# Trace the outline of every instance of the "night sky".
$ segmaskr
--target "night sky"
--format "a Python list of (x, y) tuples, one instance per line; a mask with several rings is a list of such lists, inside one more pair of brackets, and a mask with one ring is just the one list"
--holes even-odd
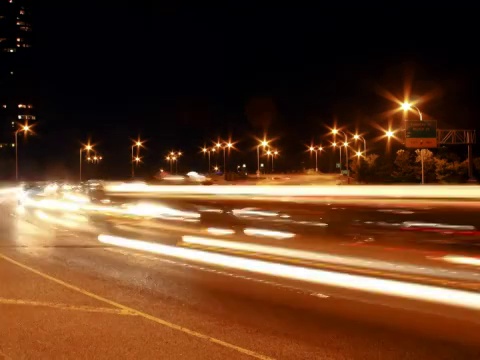
[[(281, 151), (284, 167), (302, 163), (304, 145), (313, 139), (318, 144), (336, 119), (338, 125), (353, 131), (357, 128), (372, 139), (380, 135), (371, 123), (386, 127), (389, 119), (385, 112), (398, 106), (383, 96), (388, 90), (402, 101), (405, 84), (411, 84), (411, 99), (430, 98), (418, 105), (428, 118), (438, 119), (441, 128), (477, 128), (480, 109), (478, 102), (480, 67), (475, 11), (471, 9), (407, 8), (406, 4), (389, 8), (367, 7), (348, 8), (318, 7), (251, 7), (247, 6), (191, 7), (156, 5), (144, 1), (126, 2), (91, 2), (69, 1), (55, 7), (39, 2), (34, 7), (35, 45), (35, 65), (38, 69), (39, 111), (37, 134), (28, 151), (38, 166), (62, 167), (76, 174), (79, 144), (90, 136), (105, 159), (101, 172), (114, 176), (128, 176), (131, 140), (139, 134), (148, 141), (143, 172), (148, 173), (165, 165), (164, 157), (169, 149), (180, 149), (185, 152), (184, 170), (201, 170), (205, 163), (197, 152), (203, 144), (218, 137), (242, 141), (237, 145), (242, 151), (234, 161), (255, 163), (253, 136), (261, 137), (265, 129)], [(390, 118), (394, 125), (402, 120), (400, 112)], [(376, 143), (377, 150), (382, 152), (383, 144)]]

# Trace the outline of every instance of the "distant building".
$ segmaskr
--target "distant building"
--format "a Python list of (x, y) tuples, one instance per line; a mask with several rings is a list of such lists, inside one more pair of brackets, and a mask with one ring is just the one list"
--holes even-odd
[(18, 123), (23, 124), (27, 123), (31, 124), (36, 121), (35, 108), (33, 97), (32, 47), (31, 1), (25, 0), (0, 0), (0, 154), (6, 149), (13, 149), (14, 132), (18, 127)]

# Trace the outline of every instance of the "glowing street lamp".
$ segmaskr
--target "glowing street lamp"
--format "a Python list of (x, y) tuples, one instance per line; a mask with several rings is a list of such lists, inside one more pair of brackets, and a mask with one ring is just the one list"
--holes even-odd
[(385, 134), (389, 140), (391, 138), (394, 136), (394, 131), (390, 130), (389, 130), (385, 132)]
[(19, 129), (16, 130), (14, 134), (15, 138), (15, 149), (16, 169), (16, 181), (20, 180), (19, 179), (19, 175), (18, 156), (18, 134), (19, 132), (23, 132), (26, 135), (30, 130), (31, 132), (31, 128), (28, 124), (24, 124), (26, 125), (22, 125)]
[[(83, 147), (80, 148), (79, 153), (79, 177), (80, 183), (82, 180), (82, 152), (86, 151), (88, 155), (89, 153), (89, 152), (93, 150), (93, 146), (89, 143)], [(86, 160), (91, 161), (87, 159), (91, 159), (89, 156)]]
[(272, 157), (272, 173), (274, 173), (274, 159), (276, 155), (277, 157), (279, 153), (278, 150), (274, 150), (271, 155)]
[(166, 160), (169, 161), (170, 165), (170, 173), (172, 173), (173, 169), (172, 171), (173, 163), (173, 157), (169, 155), (170, 156), (166, 156)]
[(364, 153), (366, 156), (367, 152), (367, 145), (366, 140), (363, 136), (356, 134), (353, 137), (354, 141), (363, 140), (364, 146)]
[[(419, 120), (423, 122), (423, 117), (422, 113), (418, 107), (410, 103), (406, 102), (404, 102), (401, 106), (404, 111), (408, 111), (412, 109), (412, 108), (416, 110), (419, 116)], [(421, 161), (421, 183), (424, 184), (424, 149), (420, 149)]]
[[(142, 146), (143, 142), (139, 139), (135, 141), (131, 147), (131, 176), (133, 179), (135, 175), (134, 166), (136, 160), (135, 159), (139, 157), (139, 153), (140, 149)], [(134, 148), (137, 147), (136, 156), (134, 156)], [(136, 163), (138, 166), (138, 161)]]
[(203, 146), (202, 151), (205, 157), (205, 154), (208, 154), (208, 173), (210, 173), (211, 166), (210, 159), (210, 150), (205, 147), (204, 148)]
[[(348, 162), (348, 137), (346, 133), (340, 130), (336, 129), (332, 129), (332, 134), (334, 135), (341, 134), (343, 135), (345, 140), (344, 143), (345, 150), (346, 154), (346, 164), (347, 174), (349, 169)], [(340, 174), (342, 170), (341, 167), (342, 162), (341, 155), (342, 149), (343, 148), (339, 147), (340, 159)]]
[[(321, 151), (322, 149), (320, 146), (319, 148), (312, 146), (311, 145), (309, 149), (312, 154), (313, 150), (315, 153), (315, 172), (318, 172), (318, 151)], [(335, 145), (336, 147), (336, 143), (334, 143)]]
[(404, 111), (408, 111), (412, 109), (412, 108), (416, 110), (419, 116), (420, 121), (423, 121), (423, 117), (421, 112), (418, 107), (410, 103), (406, 102), (402, 103), (401, 107)]
[(260, 142), (260, 143), (257, 147), (257, 177), (261, 176), (260, 175), (260, 152), (259, 152), (260, 147), (263, 147), (264, 150), (267, 146), (268, 148), (269, 140), (268, 142), (265, 138), (264, 140)]

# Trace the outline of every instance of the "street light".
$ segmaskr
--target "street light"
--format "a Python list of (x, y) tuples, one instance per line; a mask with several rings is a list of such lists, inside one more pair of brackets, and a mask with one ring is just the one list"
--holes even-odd
[(389, 130), (385, 132), (385, 134), (389, 140), (391, 138), (394, 136), (394, 131)]
[[(345, 139), (344, 144), (346, 155), (346, 162), (347, 176), (348, 174), (349, 169), (348, 162), (348, 137), (346, 133), (340, 130), (334, 129), (332, 129), (332, 134), (334, 135), (341, 134), (343, 135)], [(342, 150), (340, 146), (339, 148), (340, 156), (340, 174), (342, 170), (341, 167), (341, 154)]]
[(354, 140), (363, 140), (364, 146), (364, 153), (366, 156), (367, 152), (367, 145), (366, 140), (363, 136), (356, 134), (353, 136)]
[[(89, 144), (88, 144), (83, 147), (80, 148), (79, 153), (79, 177), (80, 183), (82, 180), (82, 152), (85, 151), (88, 153), (93, 150), (93, 146)], [(87, 159), (91, 159), (90, 157)]]
[[(416, 110), (419, 116), (419, 120), (423, 122), (423, 117), (422, 113), (418, 107), (414, 105), (407, 102), (404, 102), (401, 106), (404, 111), (408, 111), (412, 109), (412, 108)], [(424, 174), (424, 148), (420, 149), (421, 161), (421, 183), (423, 184), (425, 183)]]
[(339, 163), (340, 167), (340, 171), (341, 173), (342, 159), (342, 155), (341, 146), (335, 142), (334, 143), (333, 141), (332, 146), (334, 149), (335, 152), (335, 148), (338, 146), (340, 151), (339, 152), (340, 156), (339, 157), (340, 162)]
[(264, 139), (264, 140), (260, 142), (260, 143), (257, 147), (257, 177), (261, 176), (260, 175), (260, 156), (259, 151), (260, 147), (263, 147), (265, 149), (268, 145), (269, 141), (268, 141)]
[(410, 103), (406, 102), (402, 103), (401, 107), (404, 111), (408, 111), (412, 109), (412, 108), (416, 110), (419, 116), (420, 121), (423, 121), (423, 117), (421, 112), (418, 107)]
[(276, 155), (277, 157), (279, 153), (278, 150), (274, 150), (276, 151), (273, 151), (272, 156), (272, 173), (274, 173), (274, 158)]
[[(131, 147), (131, 176), (133, 179), (135, 175), (134, 168), (134, 164), (135, 160), (134, 153), (134, 148), (137, 147), (136, 157), (138, 158), (139, 157), (139, 153), (140, 147), (142, 147), (143, 142), (139, 139), (135, 141)], [(137, 164), (138, 166), (138, 161)]]
[(316, 147), (312, 146), (311, 145), (309, 149), (311, 153), (314, 151), (315, 151), (315, 172), (318, 172), (318, 149)]
[(166, 158), (167, 162), (168, 160), (170, 164), (170, 173), (172, 173), (173, 162), (172, 162), (173, 160), (171, 156), (167, 156)]
[(16, 169), (16, 181), (20, 180), (19, 179), (19, 175), (18, 156), (18, 133), (20, 132), (24, 132), (24, 134), (27, 134), (30, 130), (31, 132), (31, 127), (27, 124), (20, 127), (20, 128), (16, 130), (14, 134), (15, 138), (15, 149)]
[(210, 173), (210, 150), (205, 147), (202, 150), (202, 151), (204, 155), (208, 153), (208, 173)]
[(268, 171), (268, 160), (269, 156), (271, 156), (272, 154), (272, 172), (273, 174), (273, 152), (271, 150), (267, 150), (266, 154), (267, 156), (267, 167), (266, 171)]

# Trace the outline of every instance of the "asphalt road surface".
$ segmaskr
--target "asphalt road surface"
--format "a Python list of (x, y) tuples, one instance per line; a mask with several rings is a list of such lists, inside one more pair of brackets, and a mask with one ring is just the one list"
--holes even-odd
[[(144, 359), (166, 358), (171, 359), (472, 359), (480, 359), (480, 312), (432, 303), (296, 281), (135, 250), (103, 243), (98, 240), (99, 231), (86, 226), (74, 229), (54, 221), (35, 221), (17, 214), (14, 202), (4, 197), (0, 210), (0, 358), (11, 359), (117, 359), (121, 358)], [(336, 237), (327, 233), (329, 239)]]

